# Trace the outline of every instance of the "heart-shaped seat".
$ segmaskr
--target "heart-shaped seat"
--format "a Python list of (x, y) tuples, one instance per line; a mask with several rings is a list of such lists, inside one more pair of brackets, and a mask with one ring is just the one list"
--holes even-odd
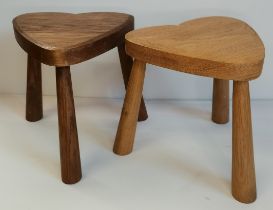
[(237, 19), (226, 17), (206, 17), (188, 21), (178, 25), (171, 25), (151, 27), (137, 30), (131, 32), (126, 35), (126, 49), (128, 54), (135, 58), (148, 63), (167, 68), (198, 75), (230, 80), (248, 80), (253, 79), (259, 76), (262, 69), (264, 57), (264, 45), (255, 31), (243, 21)]
[(21, 47), (30, 55), (35, 58), (48, 65), (57, 66), (67, 66), (85, 61), (109, 50), (115, 47), (124, 37), (125, 33), (133, 29), (133, 24), (134, 20), (133, 16), (121, 13), (103, 12), (84, 13), (80, 14), (62, 13), (43, 12), (41, 13), (31, 13), (18, 16), (13, 20), (14, 29), (16, 38)]

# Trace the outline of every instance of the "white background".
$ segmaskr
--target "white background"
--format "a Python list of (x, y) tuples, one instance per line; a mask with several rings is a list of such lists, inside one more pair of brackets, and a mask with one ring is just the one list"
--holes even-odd
[[(266, 47), (266, 57), (263, 74), (259, 79), (251, 83), (251, 96), (255, 99), (273, 99), (273, 72), (271, 69), (273, 56), (272, 51), (273, 29), (273, 4), (271, 0), (170, 0), (166, 1), (152, 0), (114, 0), (110, 1), (102, 0), (97, 1), (87, 0), (56, 0), (52, 1), (24, 0), (12, 0), (8, 1), (0, 0), (0, 93), (15, 94), (24, 94), (26, 83), (26, 54), (15, 41), (11, 21), (17, 15), (28, 12), (49, 11), (83, 12), (96, 11), (113, 11), (129, 13), (135, 16), (136, 24), (136, 28), (154, 25), (169, 24), (177, 24), (186, 20), (202, 16), (218, 15), (235, 17), (243, 20), (250, 24), (260, 35)], [(124, 96), (123, 84), (116, 49), (112, 51), (92, 60), (78, 65), (72, 66), (73, 84), (75, 96), (89, 97), (100, 97), (119, 98)], [(144, 97), (149, 98), (195, 99), (207, 99), (211, 98), (212, 79), (206, 78), (198, 77), (172, 71), (168, 71), (149, 65), (145, 80)], [(55, 73), (53, 68), (43, 66), (43, 83), (44, 95), (55, 95)]]
[[(106, 210), (141, 209), (157, 210), (164, 209), (207, 209), (212, 210), (217, 209), (249, 210), (272, 209), (273, 179), (272, 137), (273, 101), (253, 101), (253, 130), (258, 198), (256, 202), (250, 205), (244, 205), (234, 200), (231, 195), (231, 152), (232, 124), (218, 125), (211, 122), (211, 103), (206, 101), (191, 102), (147, 101), (149, 120), (138, 124), (134, 151), (131, 155), (120, 157), (111, 153), (122, 104), (121, 100), (96, 99), (82, 98), (75, 100), (81, 154), (83, 178), (77, 185), (65, 185), (61, 183), (58, 141), (58, 132), (56, 108), (56, 97), (44, 97), (44, 119), (36, 123), (30, 123), (24, 120), (25, 96), (10, 96), (4, 94), (24, 94), (26, 83), (26, 54), (15, 41), (11, 22), (14, 17), (22, 13), (44, 11), (82, 12), (97, 11), (113, 11), (130, 13), (136, 17), (136, 28), (165, 24), (176, 24), (196, 17), (213, 15), (232, 16), (248, 22), (260, 35), (266, 47), (266, 58), (263, 73), (259, 79), (251, 82), (251, 96), (255, 99), (273, 99), (272, 47), (273, 33), (273, 0), (110, 0), (42, 0), (0, 0), (0, 164), (3, 169), (0, 174), (0, 210), (13, 209), (102, 209)], [(124, 96), (124, 88), (116, 49), (90, 61), (72, 67), (74, 96), (120, 98)], [(212, 79), (165, 70), (149, 65), (147, 71), (144, 92), (145, 98), (200, 99), (211, 99)], [(43, 66), (43, 87), (45, 95), (55, 95), (55, 68)]]

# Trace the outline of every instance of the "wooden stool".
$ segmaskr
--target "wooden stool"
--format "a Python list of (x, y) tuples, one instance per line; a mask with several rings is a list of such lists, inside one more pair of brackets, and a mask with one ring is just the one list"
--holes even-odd
[(137, 115), (139, 110), (144, 80), (146, 63), (175, 70), (192, 74), (214, 78), (213, 104), (212, 119), (218, 123), (224, 123), (228, 121), (228, 81), (233, 79), (233, 124), (232, 129), (233, 133), (232, 138), (232, 194), (239, 201), (246, 203), (253, 202), (256, 198), (256, 190), (252, 138), (252, 132), (250, 102), (249, 85), (248, 81), (257, 78), (261, 73), (263, 65), (264, 55), (264, 47), (262, 42), (254, 30), (245, 23), (236, 19), (225, 17), (207, 17), (189, 21), (177, 26), (171, 25), (146, 28), (131, 32), (126, 35), (126, 50), (129, 55), (135, 58), (127, 90), (119, 125), (114, 146), (114, 152), (120, 155), (124, 155), (129, 154), (132, 150), (136, 128)]
[[(125, 34), (134, 29), (134, 18), (130, 15), (118, 13), (105, 13), (99, 12), (95, 13), (72, 14), (68, 13), (33, 13), (21, 15), (17, 17), (13, 20), (14, 30), (17, 42), (28, 54), (27, 83), (26, 106), (26, 119), (32, 122), (40, 120), (43, 116), (42, 97), (41, 63), (56, 67), (57, 96), (58, 104), (59, 132), (62, 179), (64, 183), (70, 184), (78, 182), (81, 178), (81, 168), (79, 148), (75, 113), (72, 87), (70, 71), (70, 65), (77, 64), (95, 57), (117, 46), (125, 85), (127, 84), (132, 66), (132, 59), (126, 55), (124, 45), (124, 38)], [(147, 115), (145, 106), (143, 99), (139, 115), (139, 121), (147, 119)]]

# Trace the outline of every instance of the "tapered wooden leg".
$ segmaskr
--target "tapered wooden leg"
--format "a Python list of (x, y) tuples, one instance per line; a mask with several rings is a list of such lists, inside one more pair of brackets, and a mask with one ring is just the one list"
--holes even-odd
[(43, 116), (43, 112), (42, 93), (42, 83), (41, 62), (40, 62), (34, 58), (28, 55), (27, 70), (27, 81), (26, 102), (26, 120), (33, 122), (40, 120)]
[(224, 124), (228, 122), (229, 120), (229, 82), (228, 80), (214, 79), (213, 84), (213, 93), (212, 112), (212, 121), (219, 124)]
[[(123, 42), (122, 44), (118, 46), (118, 49), (121, 66), (123, 77), (125, 85), (125, 88), (127, 88), (127, 83), (128, 83), (131, 71), (133, 62), (132, 58), (126, 54), (125, 50), (125, 46)], [(139, 110), (138, 121), (145, 121), (148, 117), (148, 116), (145, 104), (143, 97), (141, 99), (140, 109)]]
[(70, 71), (70, 67), (57, 67), (56, 70), (57, 94), (58, 108), (59, 130), (60, 150), (62, 179), (64, 183), (68, 184), (72, 184), (78, 182), (81, 178), (81, 165), (78, 138), (76, 121), (74, 105), (72, 86)]
[(243, 82), (238, 82), (234, 81), (233, 86), (233, 120), (232, 131), (233, 129), (232, 138), (232, 193), (235, 199), (241, 202), (246, 203), (250, 203), (256, 200), (256, 186), (255, 175), (254, 158), (253, 151), (252, 134), (251, 111), (250, 104), (249, 85), (247, 81)]
[(128, 154), (132, 151), (137, 123), (137, 119), (141, 100), (142, 93), (145, 74), (145, 68), (146, 64), (140, 61), (135, 60), (133, 66), (128, 85), (126, 94), (119, 124), (117, 132), (113, 151), (117, 154), (124, 155)]

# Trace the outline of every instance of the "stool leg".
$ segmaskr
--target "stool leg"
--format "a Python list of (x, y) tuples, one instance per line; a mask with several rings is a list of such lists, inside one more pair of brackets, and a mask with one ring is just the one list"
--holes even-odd
[(34, 122), (39, 120), (43, 117), (43, 113), (42, 92), (42, 83), (41, 62), (40, 62), (34, 58), (29, 55), (28, 54), (27, 71), (27, 81), (26, 102), (26, 120), (32, 122)]
[(228, 80), (214, 79), (213, 84), (213, 89), (212, 116), (212, 121), (219, 124), (224, 124), (228, 122), (229, 120), (229, 82)]
[(246, 203), (250, 203), (256, 200), (256, 185), (255, 176), (254, 157), (253, 152), (252, 133), (250, 100), (249, 89), (249, 85), (247, 81), (241, 82), (234, 81), (233, 86), (233, 108), (232, 141), (232, 193), (235, 199), (241, 202)]
[(74, 105), (72, 86), (70, 71), (70, 67), (57, 67), (56, 70), (57, 95), (58, 107), (59, 133), (60, 147), (61, 165), (62, 179), (64, 183), (68, 184), (72, 184), (78, 182), (81, 178), (81, 165), (78, 138), (76, 121)]
[[(125, 85), (125, 88), (127, 88), (127, 83), (128, 83), (131, 71), (133, 62), (132, 58), (126, 54), (125, 49), (125, 45), (123, 42), (122, 44), (118, 46), (118, 49), (120, 61), (123, 77)], [(148, 117), (148, 116), (145, 104), (143, 97), (141, 99), (140, 109), (139, 110), (138, 121), (145, 121)]]
[(140, 106), (142, 92), (144, 81), (146, 64), (141, 61), (135, 60), (133, 66), (129, 81), (125, 98), (120, 119), (116, 137), (113, 152), (120, 155), (125, 155), (131, 153), (133, 147), (135, 132), (136, 131), (137, 119)]

